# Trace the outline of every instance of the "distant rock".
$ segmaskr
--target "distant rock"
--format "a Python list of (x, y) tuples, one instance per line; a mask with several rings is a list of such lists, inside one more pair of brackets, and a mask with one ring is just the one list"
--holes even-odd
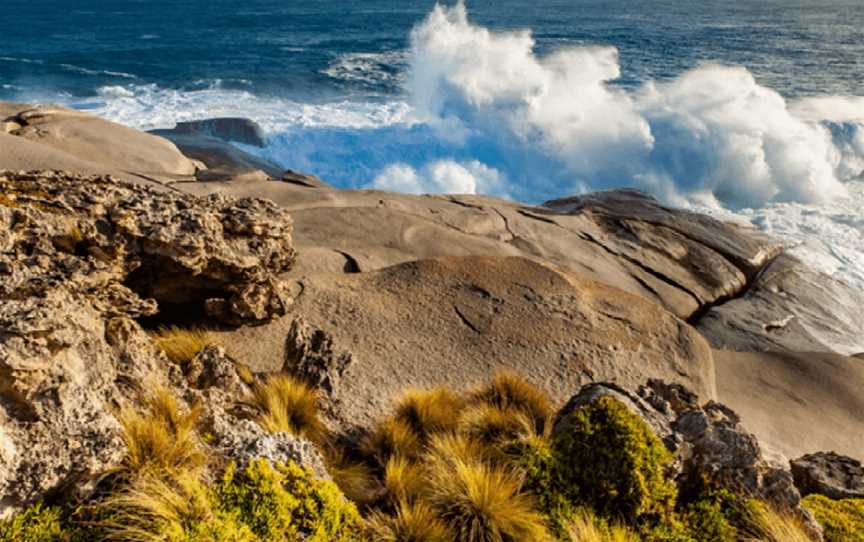
[[(15, 141), (0, 133), (11, 148), (0, 147), (0, 169), (64, 169), (87, 174), (115, 174), (127, 180), (146, 183), (168, 183), (190, 178), (196, 171), (195, 165), (170, 142), (164, 139), (78, 111), (56, 106), (26, 106), (6, 117), (6, 121), (20, 126), (7, 134), (21, 139)], [(6, 103), (3, 109), (6, 113), (19, 108)]]
[(791, 462), (791, 470), (797, 487), (804, 496), (811, 494), (820, 494), (836, 500), (845, 499), (864, 499), (864, 467), (860, 461), (831, 452), (821, 452), (813, 454), (806, 455)]
[(214, 137), (225, 141), (241, 143), (263, 148), (266, 144), (266, 136), (262, 128), (253, 120), (245, 118), (224, 117), (182, 122), (178, 122), (173, 130), (177, 133), (194, 133)]

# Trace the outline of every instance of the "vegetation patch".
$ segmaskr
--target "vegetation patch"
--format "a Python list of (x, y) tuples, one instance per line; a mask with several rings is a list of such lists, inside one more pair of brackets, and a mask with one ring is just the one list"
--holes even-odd
[(265, 382), (254, 385), (252, 395), (248, 402), (258, 413), (257, 421), (266, 430), (273, 433), (284, 432), (309, 439), (314, 442), (322, 442), (327, 436), (326, 428), (319, 418), (317, 404), (318, 400), (317, 391), (306, 383), (288, 375), (279, 374), (269, 376)]
[(826, 542), (864, 542), (864, 499), (854, 499), (834, 500), (824, 496), (815, 494), (804, 498), (804, 506), (812, 512), (823, 527)]
[(212, 336), (206, 330), (196, 329), (186, 329), (175, 326), (161, 328), (155, 331), (151, 335), (155, 343), (166, 355), (170, 361), (184, 368), (207, 346), (214, 343)]

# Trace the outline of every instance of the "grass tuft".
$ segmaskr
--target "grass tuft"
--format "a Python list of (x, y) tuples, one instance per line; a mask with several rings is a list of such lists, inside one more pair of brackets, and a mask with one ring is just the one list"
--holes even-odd
[(254, 385), (252, 395), (248, 402), (258, 412), (257, 421), (266, 430), (273, 433), (286, 432), (309, 439), (314, 442), (323, 442), (327, 436), (326, 428), (319, 418), (317, 404), (318, 399), (317, 391), (307, 384), (288, 375), (279, 374), (269, 376), (263, 383)]
[(812, 538), (807, 533), (800, 521), (791, 515), (774, 509), (764, 502), (752, 501), (745, 511), (743, 519), (744, 524), (739, 531), (744, 540), (763, 542), (812, 542)]
[(496, 373), (492, 381), (488, 384), (474, 391), (471, 395), (471, 402), (476, 403), (482, 403), (495, 406), (504, 411), (517, 411), (522, 413), (535, 423), (535, 432), (543, 434), (547, 421), (551, 418), (553, 411), (552, 406), (544, 392), (529, 383), (520, 375), (511, 371), (503, 370)]
[(390, 418), (381, 423), (364, 439), (361, 447), (364, 454), (372, 459), (381, 469), (385, 468), (391, 457), (398, 456), (413, 460), (418, 459), (423, 452), (423, 444), (420, 438), (408, 424), (394, 418)]
[(170, 361), (182, 367), (186, 367), (204, 348), (214, 342), (210, 334), (206, 331), (199, 329), (186, 329), (173, 326), (161, 328), (150, 335), (157, 345), (166, 355)]
[(411, 427), (414, 432), (424, 440), (435, 433), (454, 431), (458, 423), (458, 415), (464, 404), (463, 398), (444, 386), (430, 390), (410, 390), (404, 394), (398, 403), (395, 410), (395, 418)]
[(200, 440), (196, 432), (196, 425), (201, 411), (196, 406), (184, 412), (176, 398), (168, 389), (160, 388), (144, 401), (144, 413), (140, 413), (128, 408), (121, 411), (118, 417), (123, 429), (123, 439), (127, 448), (127, 452), (119, 471), (127, 476), (134, 477), (143, 473), (175, 473), (181, 471), (199, 471), (207, 462)]
[(437, 516), (434, 510), (426, 503), (422, 501), (407, 502), (403, 501), (396, 504), (394, 515), (389, 515), (378, 512), (373, 512), (367, 522), (371, 539), (380, 542), (452, 542), (454, 538), (445, 525)]
[(388, 462), (385, 468), (383, 477), (384, 487), (388, 496), (392, 502), (406, 501), (412, 499), (420, 494), (425, 484), (425, 473), (423, 467), (419, 464), (400, 456), (392, 456)]
[(536, 432), (537, 428), (536, 421), (520, 410), (503, 408), (497, 405), (480, 403), (469, 407), (464, 410), (460, 419), (460, 428), (463, 433), (482, 442), (492, 445), (513, 440), (523, 440), (537, 436)]
[(543, 518), (536, 510), (533, 498), (521, 491), (521, 475), (516, 471), (478, 461), (466, 461), (456, 457), (448, 460), (434, 460), (429, 463), (429, 475), (428, 486), (423, 496), (460, 542), (521, 542), (544, 541), (550, 539)]
[(641, 542), (638, 534), (621, 525), (610, 525), (590, 511), (585, 509), (580, 509), (569, 518), (565, 525), (565, 538), (570, 542)]

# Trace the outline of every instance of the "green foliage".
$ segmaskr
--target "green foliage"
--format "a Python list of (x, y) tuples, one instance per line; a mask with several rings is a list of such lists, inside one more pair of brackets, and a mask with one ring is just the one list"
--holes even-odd
[(12, 518), (0, 522), (0, 540), (4, 541), (27, 542), (58, 542), (63, 541), (63, 528), (61, 520), (61, 509), (54, 507), (44, 507), (37, 505), (28, 508)]
[(834, 500), (824, 496), (815, 494), (807, 497), (803, 500), (804, 506), (812, 512), (823, 527), (826, 542), (864, 542), (864, 499), (856, 499)]
[(643, 420), (618, 401), (609, 397), (603, 397), (572, 412), (566, 421), (568, 429), (554, 438), (556, 491), (569, 501), (591, 507), (601, 515), (609, 517), (620, 517), (629, 523), (634, 523), (666, 517), (672, 512), (677, 494), (677, 489), (672, 481), (666, 479), (664, 472), (673, 457)]
[(264, 459), (251, 462), (245, 470), (239, 472), (230, 465), (214, 492), (219, 508), (249, 527), (258, 540), (269, 541), (293, 540), (302, 538), (309, 542), (351, 541), (359, 540), (362, 521), (354, 505), (348, 501), (332, 482), (315, 479), (310, 471), (292, 463), (273, 467)]

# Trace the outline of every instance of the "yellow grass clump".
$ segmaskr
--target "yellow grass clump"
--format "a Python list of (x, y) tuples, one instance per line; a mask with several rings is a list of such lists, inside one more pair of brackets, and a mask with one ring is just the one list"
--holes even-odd
[(152, 337), (157, 346), (164, 352), (170, 361), (184, 367), (190, 362), (207, 346), (214, 342), (212, 337), (207, 331), (199, 329), (185, 329), (175, 326), (161, 328), (152, 333)]
[(385, 468), (383, 477), (384, 487), (388, 496), (392, 501), (397, 502), (412, 499), (420, 494), (426, 483), (423, 466), (400, 456), (393, 456), (389, 460)]
[(367, 522), (371, 538), (377, 542), (452, 542), (454, 538), (445, 525), (438, 517), (433, 509), (426, 503), (422, 501), (402, 501), (396, 505), (394, 514), (389, 515), (378, 512), (372, 513)]
[(480, 461), (468, 461), (458, 458), (430, 461), (428, 485), (424, 493), (424, 498), (454, 535), (454, 540), (461, 542), (532, 542), (550, 540), (543, 517), (536, 509), (533, 498), (521, 490), (522, 480), (518, 471)]
[(564, 529), (568, 542), (640, 542), (640, 536), (623, 526), (617, 525), (608, 526), (591, 512), (583, 509), (573, 514), (565, 524)]
[(411, 427), (416, 434), (425, 440), (432, 434), (455, 430), (458, 422), (458, 415), (464, 404), (463, 399), (445, 386), (429, 390), (408, 390), (399, 401), (395, 410), (395, 418)]
[(536, 433), (543, 433), (545, 427), (553, 412), (552, 406), (544, 392), (529, 383), (521, 376), (514, 372), (507, 370), (503, 370), (496, 373), (492, 381), (488, 384), (474, 391), (471, 395), (471, 402), (492, 405), (503, 411), (512, 411), (521, 412), (534, 422)]
[(118, 417), (123, 429), (123, 439), (127, 448), (127, 453), (119, 470), (127, 475), (134, 476), (143, 473), (173, 473), (185, 470), (197, 471), (204, 467), (207, 461), (199, 438), (196, 432), (196, 425), (200, 412), (196, 406), (184, 412), (174, 395), (168, 390), (163, 388), (157, 390), (144, 401), (144, 413), (139, 413), (130, 407), (121, 411)]
[(765, 503), (752, 501), (745, 512), (744, 520), (746, 525), (742, 530), (743, 540), (750, 542), (812, 542), (812, 538), (808, 535), (801, 522), (790, 514), (776, 510)]
[(278, 374), (269, 376), (264, 382), (253, 386), (252, 396), (247, 402), (258, 412), (257, 421), (264, 429), (272, 433), (285, 432), (310, 439), (314, 442), (323, 442), (327, 436), (326, 428), (319, 418), (317, 405), (318, 399), (317, 391), (307, 384), (288, 375)]
[(392, 456), (398, 456), (413, 460), (419, 458), (424, 449), (423, 443), (420, 438), (408, 424), (392, 417), (379, 424), (369, 435), (364, 438), (361, 448), (365, 455), (372, 459), (380, 467), (384, 469)]

